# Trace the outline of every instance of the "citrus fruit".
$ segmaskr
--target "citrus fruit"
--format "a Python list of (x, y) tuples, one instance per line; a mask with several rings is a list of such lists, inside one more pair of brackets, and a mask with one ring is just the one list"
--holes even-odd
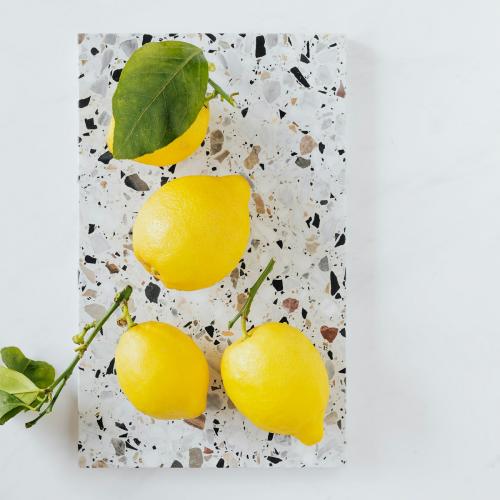
[(329, 396), (329, 385), (327, 371), (319, 353), (311, 342), (301, 331), (285, 323), (269, 322), (255, 328), (226, 349), (221, 360), (221, 371), (224, 387), (229, 397), (239, 411), (258, 427), (269, 432), (292, 435), (308, 446), (320, 441), (323, 435), (323, 420)]
[(209, 379), (208, 365), (203, 353), (190, 337), (174, 326), (156, 321), (151, 321), (134, 325), (121, 336), (115, 354), (115, 364), (119, 385), (130, 402), (141, 412), (158, 419), (174, 419), (195, 418), (205, 411)]
[(143, 264), (147, 271), (162, 281), (166, 287), (181, 290), (195, 290), (211, 286), (226, 276), (236, 267), (248, 244), (250, 229), (249, 203), (250, 187), (246, 179), (238, 174), (218, 177), (200, 175), (183, 177), (168, 182), (155, 192), (140, 209), (133, 227), (133, 247), (136, 258)]
[[(175, 164), (185, 159), (194, 153), (206, 136), (209, 120), (209, 108), (203, 105), (196, 119), (186, 131), (169, 144), (151, 153), (145, 154), (133, 160), (145, 164), (156, 166), (163, 166)], [(114, 124), (114, 118), (112, 118), (109, 129), (107, 142), (109, 151), (113, 154)]]

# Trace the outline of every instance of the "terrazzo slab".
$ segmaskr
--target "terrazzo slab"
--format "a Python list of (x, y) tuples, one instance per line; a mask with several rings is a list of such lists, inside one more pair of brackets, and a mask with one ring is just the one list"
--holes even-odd
[[(138, 413), (120, 392), (114, 368), (114, 350), (122, 330), (113, 320), (108, 322), (81, 362), (79, 373), (79, 465), (85, 467), (288, 467), (333, 466), (343, 462), (345, 410), (345, 237), (344, 183), (346, 164), (344, 133), (346, 86), (343, 39), (330, 34), (181, 34), (79, 34), (79, 54), (80, 270), (79, 277), (81, 326), (101, 316), (119, 290), (129, 283), (135, 288), (129, 308), (138, 322), (155, 319), (176, 325), (192, 336), (208, 357), (211, 378), (207, 410), (201, 417), (188, 421), (159, 421)], [(196, 44), (217, 67), (211, 77), (230, 92), (237, 92), (238, 110), (219, 100), (212, 101), (209, 135), (194, 156), (171, 168), (149, 167), (135, 162), (114, 160), (106, 148), (106, 133), (111, 117), (111, 100), (125, 62), (135, 49), (148, 42), (175, 38)], [(138, 210), (151, 193), (175, 177), (196, 174), (224, 175), (234, 173), (245, 175), (253, 187), (250, 205), (252, 225), (249, 247), (238, 267), (217, 285), (199, 292), (168, 291), (145, 271), (132, 254), (131, 229)], [(309, 448), (290, 436), (274, 435), (257, 429), (237, 411), (226, 396), (221, 382), (219, 366), (223, 350), (241, 334), (237, 325), (230, 333), (225, 327), (244, 298), (244, 292), (254, 281), (272, 256), (277, 260), (271, 279), (262, 287), (252, 308), (250, 325), (271, 320), (289, 322), (302, 330), (320, 351), (330, 377), (331, 395), (325, 421), (325, 435), (320, 443)]]

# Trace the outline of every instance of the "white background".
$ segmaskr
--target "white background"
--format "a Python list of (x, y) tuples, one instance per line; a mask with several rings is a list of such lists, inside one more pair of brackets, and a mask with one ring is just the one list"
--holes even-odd
[(67, 388), (54, 414), (29, 431), (17, 421), (0, 428), (0, 497), (7, 499), (154, 498), (323, 499), (500, 499), (500, 263), (500, 2), (492, 1), (428, 0), (411, 1), (253, 0), (249, 2), (225, 1), (47, 1), (2, 0), (0, 7), (0, 213), (1, 229), (0, 262), (0, 345), (19, 345), (32, 357), (51, 360), (61, 370), (69, 360), (77, 313), (76, 263), (77, 259), (77, 32), (272, 31), (333, 31), (348, 36), (349, 100), (349, 214), (348, 465), (337, 470), (78, 470), (76, 453), (77, 426), (75, 381)]

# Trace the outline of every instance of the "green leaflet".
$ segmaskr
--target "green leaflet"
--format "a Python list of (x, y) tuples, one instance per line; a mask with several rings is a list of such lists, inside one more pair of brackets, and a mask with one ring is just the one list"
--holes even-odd
[(0, 390), (0, 425), (2, 425), (15, 416), (23, 410), (27, 408), (26, 404), (17, 397), (2, 390)]
[(14, 396), (26, 405), (31, 404), (36, 398), (40, 390), (31, 380), (21, 373), (11, 369), (1, 366), (0, 367), (0, 391), (4, 391), (4, 392)]
[(112, 103), (115, 122), (113, 154), (116, 159), (132, 159), (165, 146), (184, 133), (194, 121), (204, 103), (208, 80), (208, 65), (201, 49), (189, 43), (178, 41), (166, 41), (154, 43), (149, 43), (134, 52), (123, 69)]
[(55, 378), (55, 370), (53, 366), (43, 361), (36, 361), (25, 357), (21, 350), (16, 347), (5, 347), (0, 350), (2, 359), (6, 367), (21, 373), (25, 375), (29, 379), (40, 388), (48, 388)]

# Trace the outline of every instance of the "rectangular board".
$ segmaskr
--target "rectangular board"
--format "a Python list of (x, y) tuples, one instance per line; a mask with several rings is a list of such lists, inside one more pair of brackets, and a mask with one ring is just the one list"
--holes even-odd
[[(80, 239), (79, 285), (81, 326), (103, 315), (117, 291), (130, 283), (135, 289), (129, 306), (138, 322), (157, 319), (180, 327), (196, 341), (208, 358), (211, 380), (206, 413), (193, 421), (159, 421), (136, 412), (120, 391), (114, 368), (114, 351), (122, 329), (113, 321), (108, 322), (81, 362), (79, 373), (79, 465), (85, 467), (289, 467), (333, 466), (343, 462), (345, 411), (345, 186), (346, 156), (344, 138), (346, 87), (343, 38), (330, 34), (174, 34), (153, 36), (145, 34), (79, 34), (79, 131)], [(216, 68), (211, 77), (230, 92), (237, 92), (238, 109), (218, 100), (211, 101), (211, 118), (206, 140), (194, 155), (172, 168), (151, 167), (127, 160), (115, 160), (106, 148), (106, 135), (112, 112), (111, 100), (122, 68), (132, 52), (145, 43), (176, 38), (200, 46)], [(170, 291), (149, 275), (134, 257), (131, 244), (131, 230), (136, 214), (149, 195), (165, 183), (177, 177), (196, 174), (223, 175), (232, 173), (244, 174), (252, 185), (250, 243), (241, 265), (216, 286), (195, 292)], [(252, 284), (271, 257), (277, 259), (272, 278), (261, 289), (251, 311), (254, 322), (287, 321), (302, 330), (319, 350), (329, 373), (331, 392), (325, 419), (325, 435), (320, 443), (309, 448), (290, 436), (274, 435), (256, 428), (228, 402), (220, 377), (219, 363), (224, 350), (240, 333), (238, 326), (228, 335), (226, 323), (235, 313), (239, 294)]]

